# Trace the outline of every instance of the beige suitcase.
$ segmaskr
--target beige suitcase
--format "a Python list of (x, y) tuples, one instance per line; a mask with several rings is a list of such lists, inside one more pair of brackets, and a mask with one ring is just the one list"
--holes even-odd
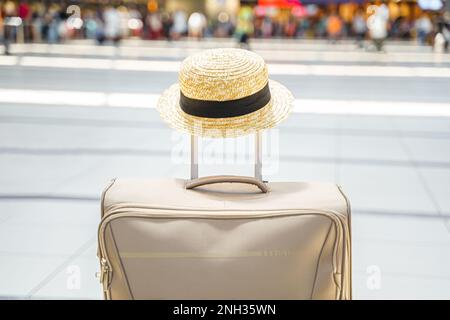
[[(333, 184), (300, 182), (275, 182), (265, 183), (258, 179), (258, 163), (255, 177), (219, 176), (188, 180), (174, 179), (158, 180), (132, 179), (116, 179), (107, 187), (102, 196), (101, 217), (98, 233), (101, 278), (105, 299), (351, 299), (351, 261), (350, 206), (341, 188)], [(196, 166), (192, 171), (195, 178)]]

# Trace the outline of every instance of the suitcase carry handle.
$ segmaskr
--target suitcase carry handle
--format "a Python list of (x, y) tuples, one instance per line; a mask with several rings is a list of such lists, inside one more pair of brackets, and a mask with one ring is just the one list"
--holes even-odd
[(269, 190), (267, 185), (263, 182), (253, 177), (241, 176), (223, 175), (218, 176), (208, 176), (191, 180), (186, 183), (186, 189), (192, 189), (197, 187), (211, 184), (224, 183), (237, 183), (250, 184), (255, 186), (259, 188), (263, 193), (267, 193)]
[[(255, 179), (259, 181), (259, 183), (264, 184), (262, 177), (262, 131), (256, 131), (255, 134), (255, 156), (254, 171), (254, 175)], [(190, 138), (191, 143), (190, 162), (190, 172), (191, 180), (198, 179), (199, 175), (198, 166), (198, 137), (191, 134), (191, 140)]]

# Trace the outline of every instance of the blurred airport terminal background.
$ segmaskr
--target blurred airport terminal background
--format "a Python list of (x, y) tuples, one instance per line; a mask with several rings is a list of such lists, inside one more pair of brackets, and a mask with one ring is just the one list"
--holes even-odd
[[(177, 39), (187, 36), (198, 38), (209, 37), (240, 37), (244, 34), (249, 37), (262, 38), (282, 37), (311, 39), (316, 38), (325, 38), (333, 41), (349, 38), (360, 40), (380, 34), (383, 38), (408, 40), (416, 39), (422, 44), (434, 44), (438, 32), (448, 42), (449, 3), (442, 0), (276, 0), (137, 0), (112, 1), (92, 0), (66, 1), (2, 0), (0, 4), (0, 24), (4, 38), (12, 42), (45, 42), (52, 43), (63, 42), (70, 39), (95, 39), (100, 43), (109, 40), (117, 42), (124, 38), (159, 39)], [(375, 31), (371, 32), (371, 25)]]
[[(271, 79), (283, 83), (296, 97), (292, 115), (276, 129), (268, 130), (263, 149), (263, 176), (269, 181), (314, 181), (333, 182), (343, 187), (352, 205), (353, 285), (354, 299), (450, 299), (450, 104), (449, 1), (433, 0), (349, 0), (159, 0), (113, 1), (102, 0), (66, 1), (0, 0), (0, 299), (34, 299), (39, 298), (102, 299), (101, 287), (94, 274), (100, 269), (96, 254), (101, 192), (112, 178), (188, 178), (188, 157), (179, 160), (179, 151), (188, 150), (188, 137), (171, 129), (163, 123), (155, 107), (161, 92), (177, 81), (181, 61), (192, 53), (211, 48), (240, 46), (254, 51), (266, 60)], [(235, 139), (226, 139), (223, 146), (212, 139), (201, 139), (200, 174), (234, 174), (249, 175), (252, 171), (252, 137), (243, 137), (237, 144), (246, 150), (234, 148)]]

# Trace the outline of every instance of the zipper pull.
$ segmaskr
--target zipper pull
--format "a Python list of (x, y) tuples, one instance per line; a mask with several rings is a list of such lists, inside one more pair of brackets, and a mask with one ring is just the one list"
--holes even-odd
[(104, 286), (105, 287), (108, 285), (109, 281), (109, 273), (110, 269), (105, 258), (102, 258), (101, 261), (100, 281)]

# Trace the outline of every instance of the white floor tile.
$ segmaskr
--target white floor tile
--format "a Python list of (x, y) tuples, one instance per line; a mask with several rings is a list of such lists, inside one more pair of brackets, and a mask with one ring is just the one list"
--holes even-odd
[(99, 262), (96, 253), (96, 246), (94, 243), (86, 252), (67, 264), (67, 266), (32, 296), (32, 298), (53, 299), (103, 299), (102, 288), (98, 278), (94, 275), (99, 271)]
[(438, 203), (441, 211), (444, 215), (450, 216), (450, 168), (446, 169), (436, 168), (420, 168), (420, 171), (423, 175), (434, 197)]
[(373, 281), (370, 277), (374, 275), (373, 270), (369, 273), (355, 273), (353, 277), (353, 299), (366, 299), (370, 300), (375, 299), (382, 300), (386, 299), (390, 300), (405, 299), (413, 300), (422, 299), (450, 299), (450, 278), (429, 277), (411, 276), (399, 274), (394, 275), (381, 273), (380, 287), (374, 286)]
[[(144, 128), (122, 127), (107, 127), (93, 124), (89, 126), (72, 126), (63, 124), (59, 125), (31, 124), (27, 123), (15, 124), (6, 124), (4, 123), (0, 125), (0, 136), (9, 137), (1, 141), (1, 147), (28, 148), (37, 149), (41, 148), (72, 149), (82, 148), (87, 149), (93, 147), (97, 149), (120, 148), (136, 148), (154, 150), (164, 150), (171, 146), (166, 143), (170, 140), (171, 132), (165, 128), (161, 129)], [(15, 131), (14, 136), (7, 133)], [(31, 140), (33, 144), (31, 148), (30, 144)]]
[(83, 227), (95, 225), (99, 222), (100, 216), (100, 201), (71, 201), (43, 200), (18, 200), (10, 200), (0, 202), (0, 213), (9, 212), (14, 213), (2, 224), (0, 221), (0, 225), (17, 226), (51, 226), (55, 227), (62, 226), (76, 226)]
[(341, 140), (340, 157), (344, 158), (357, 159), (361, 160), (362, 159), (369, 161), (386, 160), (408, 161), (408, 157), (403, 148), (400, 141), (397, 137), (385, 137), (363, 136), (354, 136), (342, 135)]
[(5, 194), (65, 194), (99, 196), (109, 181), (116, 177), (144, 177), (163, 176), (173, 168), (169, 156), (159, 155), (155, 156), (149, 155), (129, 156), (125, 155), (95, 156), (88, 155), (74, 156), (30, 156), (26, 155), (12, 156), (0, 156), (0, 193)]
[(332, 135), (313, 134), (303, 133), (294, 134), (290, 133), (283, 133), (281, 130), (280, 135), (280, 147), (279, 151), (281, 159), (290, 160), (290, 157), (317, 157), (329, 159), (331, 162), (336, 156), (336, 136)]
[(334, 116), (319, 115), (301, 114), (291, 114), (288, 119), (282, 122), (279, 128), (282, 132), (284, 128), (289, 129), (293, 128), (294, 129), (301, 128), (324, 129), (333, 129), (338, 128), (338, 117)]
[(100, 197), (104, 189), (113, 178), (142, 178), (167, 177), (168, 173), (172, 170), (173, 166), (168, 160), (166, 156), (110, 156), (104, 161), (102, 166), (97, 168), (94, 172), (77, 177), (76, 179), (66, 180), (61, 184), (58, 190), (63, 193), (85, 194)]
[(353, 243), (353, 253), (354, 259), (353, 264), (354, 272), (363, 272), (370, 266), (377, 266), (383, 272), (410, 276), (437, 277), (445, 278), (446, 277), (450, 280), (450, 251), (448, 244), (418, 243), (408, 243), (405, 241), (391, 241), (387, 242), (371, 241), (359, 242), (356, 238)]
[[(389, 299), (450, 298), (450, 291), (447, 287), (439, 286), (439, 283), (450, 283), (450, 270), (448, 266), (450, 262), (450, 233), (441, 220), (437, 218), (394, 216), (360, 215), (353, 211), (352, 222), (353, 286), (356, 299)], [(381, 280), (381, 287), (378, 291), (374, 286), (367, 285), (368, 280), (372, 285), (379, 275)]]
[(392, 121), (396, 128), (406, 133), (411, 131), (428, 132), (445, 132), (450, 133), (450, 127), (448, 118), (422, 117), (392, 117)]
[(434, 217), (429, 217), (425, 216), (419, 217), (413, 215), (409, 216), (395, 215), (360, 214), (357, 210), (353, 210), (352, 217), (352, 235), (354, 240), (354, 244), (363, 246), (367, 242), (375, 242), (381, 244), (393, 242), (400, 244), (410, 245), (438, 247), (450, 247), (450, 233), (443, 223), (443, 219)]
[[(395, 130), (434, 133), (450, 132), (447, 120), (385, 117), (294, 115), (280, 126), (278, 144), (280, 157), (274, 160), (264, 159), (264, 177), (270, 181), (340, 181), (353, 206), (352, 229), (353, 241), (354, 299), (431, 298), (450, 299), (450, 239), (448, 222), (440, 217), (413, 167), (378, 164), (374, 160), (407, 162), (408, 158), (395, 135)], [(170, 129), (151, 125), (147, 128), (103, 128), (72, 126), (19, 125), (13, 130), (19, 134), (4, 141), (2, 146), (29, 147), (32, 140), (34, 148), (150, 149), (159, 154), (61, 155), (12, 155), (4, 154), (0, 156), (0, 194), (60, 194), (98, 197), (111, 178), (189, 177), (189, 163), (177, 161), (176, 152), (181, 149), (188, 154), (190, 145)], [(98, 268), (95, 239), (99, 217), (99, 203), (95, 201), (82, 202), (26, 201), (0, 201), (0, 274), (9, 274), (0, 280), (0, 297), (25, 297), (33, 288), (37, 290), (32, 298), (102, 299), (101, 287), (94, 275)], [(96, 112), (91, 108), (40, 108), (45, 114), (102, 120), (160, 121), (156, 111), (118, 109)], [(415, 160), (449, 162), (450, 145), (446, 139), (406, 138)], [(449, 191), (450, 170), (422, 166), (421, 171), (443, 211), (450, 212)], [(200, 175), (223, 174), (253, 175), (253, 148), (249, 148), (250, 161), (244, 164), (211, 162), (200, 166)], [(381, 272), (381, 289), (372, 291), (367, 285), (369, 266), (378, 266)], [(341, 157), (359, 160), (371, 160), (370, 164), (338, 163), (336, 145), (339, 137)], [(90, 238), (94, 243), (84, 253), (63, 265)], [(80, 288), (70, 286), (72, 273), (80, 270)], [(9, 115), (26, 116), (29, 108), (10, 108)], [(6, 135), (14, 125), (1, 125), (0, 136)], [(370, 135), (349, 135), (352, 129), (356, 132), (370, 130)], [(52, 278), (47, 278), (59, 266), (65, 266)], [(348, 130), (344, 136), (336, 137), (338, 130)], [(373, 136), (379, 130), (380, 136)]]
[(340, 183), (349, 198), (352, 205), (353, 209), (384, 211), (391, 212), (414, 213), (421, 212), (434, 214), (436, 211), (431, 201), (425, 191), (416, 173), (414, 168), (410, 167), (363, 165), (353, 165), (341, 164), (339, 173), (340, 179)]
[(276, 174), (267, 176), (272, 181), (305, 181), (328, 182), (335, 182), (336, 178), (336, 167), (334, 163), (328, 163), (302, 162), (294, 162), (282, 161), (279, 166), (279, 170)]
[(104, 157), (92, 157), (84, 155), (75, 157), (70, 155), (59, 156), (43, 155), (35, 156), (31, 155), (4, 155), (0, 157), (0, 192), (3, 194), (17, 194), (36, 193), (41, 194), (52, 193), (56, 193), (65, 183), (78, 178), (84, 175), (89, 176), (95, 175), (95, 172), (104, 166)]
[(85, 242), (95, 237), (97, 229), (98, 223), (85, 224), (81, 225), (73, 224), (58, 224), (57, 222), (27, 223), (15, 224), (9, 221), (0, 225), (0, 254), (6, 253), (11, 254), (22, 254), (39, 255), (43, 254), (64, 255), (68, 255), (72, 254)]
[(344, 129), (372, 130), (389, 131), (393, 131), (393, 125), (391, 121), (392, 117), (374, 116), (364, 116), (350, 115), (341, 116), (337, 117), (338, 123), (339, 128)]
[(450, 167), (450, 139), (439, 139), (417, 138), (405, 138), (404, 140), (408, 147), (411, 153), (412, 158), (417, 161), (443, 162), (447, 164), (447, 167)]
[(44, 279), (59, 265), (64, 262), (67, 257), (65, 256), (48, 256), (44, 257), (40, 254), (36, 255), (22, 254), (0, 254), (0, 273), (3, 275), (0, 279), (0, 298), (26, 298), (29, 292), (32, 290)]

